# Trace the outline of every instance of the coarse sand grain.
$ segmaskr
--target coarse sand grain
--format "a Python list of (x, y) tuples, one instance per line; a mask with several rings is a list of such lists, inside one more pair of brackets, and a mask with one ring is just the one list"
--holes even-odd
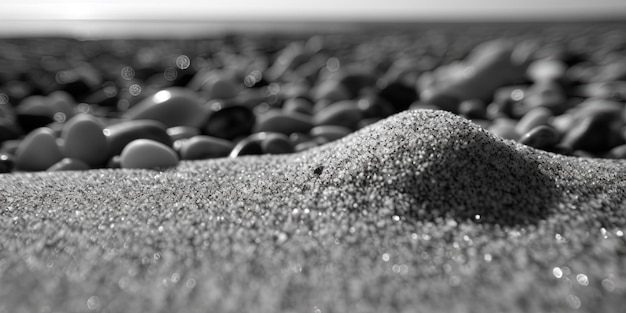
[(155, 170), (108, 169), (73, 172), (0, 174), (0, 312), (460, 312), (617, 312), (626, 306), (626, 161), (569, 157), (540, 151), (497, 137), (465, 119), (444, 111), (414, 110), (400, 113), (326, 145), (296, 154), (255, 156), (183, 162), (174, 168)]

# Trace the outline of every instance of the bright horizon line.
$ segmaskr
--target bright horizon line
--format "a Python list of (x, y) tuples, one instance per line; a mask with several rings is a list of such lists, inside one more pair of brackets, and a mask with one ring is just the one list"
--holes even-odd
[(4, 21), (90, 20), (186, 20), (194, 21), (229, 20), (261, 20), (268, 19), (293, 21), (301, 19), (322, 21), (340, 19), (357, 20), (430, 19), (491, 19), (514, 19), (518, 20), (531, 19), (626, 18), (626, 0), (596, 0), (592, 2), (585, 0), (527, 0), (522, 3), (510, 3), (497, 0), (474, 0), (470, 2), (459, 0), (369, 0), (364, 2), (357, 0), (329, 0), (303, 1), (295, 3), (279, 0), (265, 0), (260, 2), (256, 0), (208, 1), (194, 0), (159, 1), (155, 0), (23, 0), (19, 1), (0, 3), (0, 11), (5, 12)]

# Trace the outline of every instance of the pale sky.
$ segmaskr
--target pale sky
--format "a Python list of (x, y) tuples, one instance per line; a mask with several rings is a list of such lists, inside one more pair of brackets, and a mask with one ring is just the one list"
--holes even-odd
[(460, 18), (470, 19), (474, 17), (499, 18), (543, 18), (551, 16), (564, 17), (595, 16), (616, 16), (626, 17), (626, 0), (519, 0), (515, 1), (495, 0), (476, 0), (472, 1), (456, 0), (311, 0), (306, 1), (262, 0), (174, 0), (170, 1), (138, 0), (0, 0), (1, 19), (10, 20), (52, 19), (56, 20), (127, 19), (262, 19), (270, 18), (283, 19), (335, 19), (339, 18), (358, 19), (419, 18), (417, 19)]

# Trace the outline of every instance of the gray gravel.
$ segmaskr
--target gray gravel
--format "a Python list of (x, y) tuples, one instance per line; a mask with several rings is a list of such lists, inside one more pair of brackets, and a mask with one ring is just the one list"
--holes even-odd
[(156, 170), (108, 170), (0, 175), (0, 312), (486, 312), (617, 312), (626, 306), (626, 161), (567, 157), (540, 151), (497, 138), (467, 120), (446, 112), (425, 110), (400, 113), (333, 143), (298, 154), (184, 162), (175, 168)]

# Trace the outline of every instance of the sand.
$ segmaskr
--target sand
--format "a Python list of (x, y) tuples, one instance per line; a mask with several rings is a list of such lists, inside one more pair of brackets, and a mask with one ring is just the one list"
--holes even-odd
[(441, 111), (417, 110), (400, 113), (330, 144), (295, 154), (181, 162), (176, 168), (157, 170), (95, 170), (79, 172), (23, 173), (0, 176), (0, 312), (468, 312), (614, 312), (623, 309), (626, 300), (626, 161), (569, 157), (541, 151), (498, 138), (466, 119)]

